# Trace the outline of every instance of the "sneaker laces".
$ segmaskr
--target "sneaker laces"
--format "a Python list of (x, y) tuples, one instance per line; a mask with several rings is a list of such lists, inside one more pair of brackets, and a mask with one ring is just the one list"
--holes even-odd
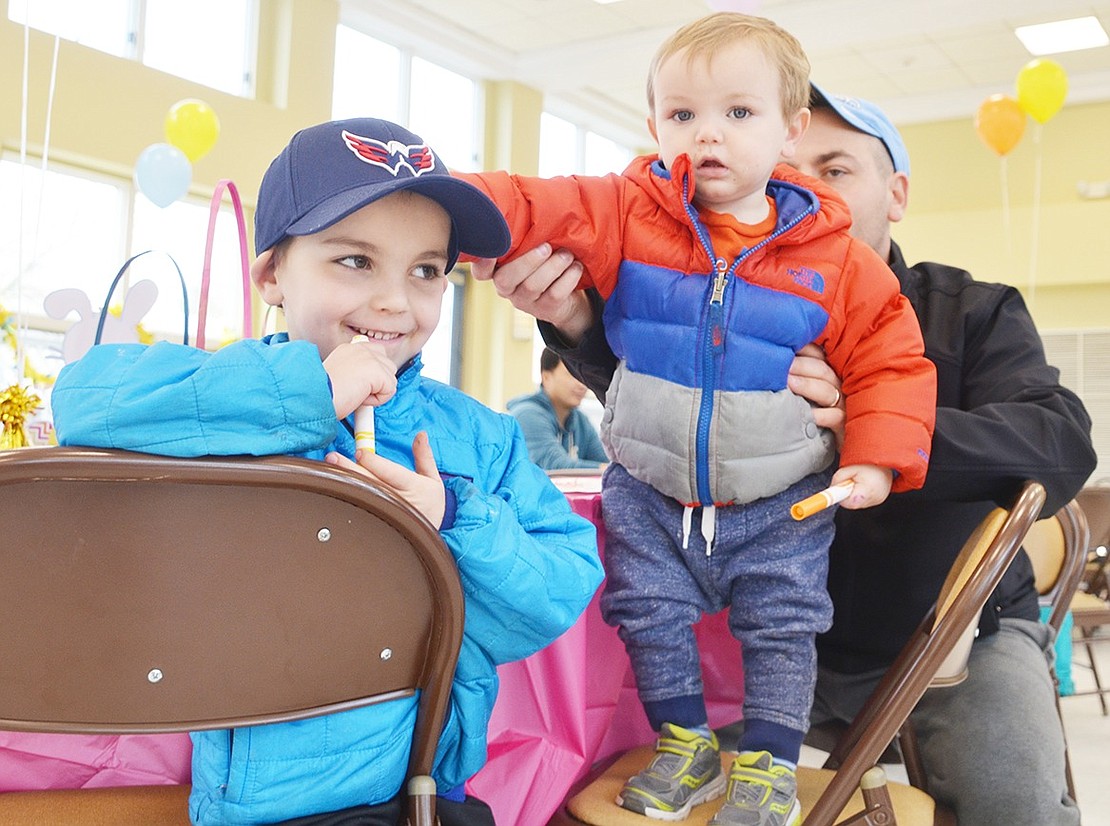
[[(732, 783), (732, 794), (728, 796), (728, 801), (734, 803), (749, 803), (757, 805), (761, 802), (771, 784), (770, 779), (762, 778), (744, 777), (741, 782)], [(772, 757), (767, 751), (758, 755), (754, 762), (744, 767), (762, 772), (769, 772), (772, 766)]]

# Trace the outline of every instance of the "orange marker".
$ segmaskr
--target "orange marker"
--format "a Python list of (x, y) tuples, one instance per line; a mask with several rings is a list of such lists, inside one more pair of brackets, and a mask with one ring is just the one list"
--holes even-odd
[(850, 494), (854, 486), (852, 482), (845, 482), (827, 488), (791, 506), (791, 515), (794, 519), (799, 521), (846, 499)]
[[(376, 453), (374, 407), (370, 405), (364, 405), (355, 410), (354, 417), (354, 432), (356, 452), (361, 450)], [(369, 338), (364, 335), (356, 335), (351, 342), (368, 342)]]

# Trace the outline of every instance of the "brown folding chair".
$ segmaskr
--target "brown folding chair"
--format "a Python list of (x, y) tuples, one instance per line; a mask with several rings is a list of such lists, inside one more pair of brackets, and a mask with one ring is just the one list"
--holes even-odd
[[(875, 826), (925, 826), (929, 824), (954, 824), (954, 817), (923, 791), (907, 785), (886, 782), (885, 773), (876, 764), (930, 684), (936, 679), (952, 683), (966, 673), (967, 657), (982, 608), (1020, 548), (1022, 540), (1038, 516), (1045, 499), (1045, 489), (1037, 482), (1027, 482), (1010, 510), (994, 509), (966, 542), (946, 580), (935, 605), (912, 636), (829, 757), (825, 769), (798, 767), (798, 785), (805, 826), (831, 826), (835, 823)], [(653, 747), (647, 746), (626, 754), (573, 796), (551, 822), (551, 826), (586, 824), (593, 826), (642, 826), (646, 821), (640, 816), (621, 809), (612, 801), (627, 777), (648, 762)], [(706, 824), (721, 804), (719, 799), (696, 807), (684, 823), (698, 826)], [(722, 754), (722, 766), (727, 770), (733, 755)]]
[(1087, 558), (1090, 535), (1085, 513), (1077, 501), (1073, 500), (1051, 516), (1037, 521), (1032, 527), (1023, 544), (1033, 566), (1036, 586), (1040, 597), (1040, 604), (1050, 610), (1046, 621), (1056, 632), (1060, 631), (1074, 595), (1082, 579)]
[(1104, 600), (1110, 598), (1110, 586), (1107, 575), (1110, 564), (1110, 480), (1101, 480), (1097, 483), (1083, 488), (1075, 496), (1076, 501), (1085, 514), (1090, 532), (1087, 565), (1080, 588), (1081, 592), (1092, 593)]
[(1073, 692), (1072, 697), (1097, 695), (1103, 716), (1110, 712), (1106, 698), (1110, 691), (1103, 683), (1095, 656), (1096, 645), (1110, 641), (1110, 634), (1101, 629), (1110, 626), (1110, 589), (1107, 578), (1110, 541), (1110, 485), (1101, 483), (1083, 488), (1075, 497), (1086, 516), (1090, 527), (1090, 537), (1086, 568), (1079, 589), (1072, 598), (1071, 607), (1076, 642), (1083, 645), (1095, 684), (1095, 689)]
[[(28, 448), (0, 453), (0, 570), (4, 571), (0, 615), (0, 645), (6, 664), (0, 672), (0, 730), (79, 733), (153, 733), (217, 729), (290, 721), (420, 694), (409, 769), (409, 821), (424, 826), (434, 824), (435, 790), (430, 771), (448, 700), (463, 629), (463, 598), (454, 562), (435, 529), (409, 505), (356, 474), (319, 462), (285, 457), (176, 458), (82, 448)], [(188, 824), (187, 786), (0, 793), (0, 822), (7, 824)]]

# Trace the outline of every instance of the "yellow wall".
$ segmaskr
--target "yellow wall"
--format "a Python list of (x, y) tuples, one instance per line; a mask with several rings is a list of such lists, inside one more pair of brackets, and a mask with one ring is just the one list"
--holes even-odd
[[(535, 390), (532, 378), (533, 354), (533, 322), (514, 309), (508, 301), (499, 297), (490, 283), (468, 278), (464, 328), (462, 388), (496, 409), (503, 410), (507, 401), (516, 395)], [(518, 174), (538, 175), (540, 117), (542, 112), (542, 95), (535, 90), (511, 81), (487, 83), (484, 157), (487, 168), (508, 170)]]
[[(910, 261), (926, 259), (962, 266), (979, 279), (1013, 284), (1024, 292), (1040, 330), (1110, 327), (1110, 199), (1088, 200), (1078, 196), (1078, 182), (1110, 181), (1110, 103), (1067, 106), (1055, 117), (1041, 126), (1030, 119), (1018, 147), (1002, 159), (979, 141), (971, 118), (902, 127), (911, 158), (910, 204), (907, 218), (893, 230)], [(1036, 265), (1031, 264), (1036, 247)]]
[[(1077, 181), (1110, 181), (1110, 104), (1068, 106), (1039, 130), (1032, 122), (1018, 147), (1003, 161), (979, 142), (970, 118), (903, 128), (913, 162), (910, 212), (894, 233), (911, 261), (926, 258), (966, 267), (979, 279), (1007, 281), (1027, 292), (1033, 279), (1032, 311), (1042, 329), (1106, 327), (1110, 294), (1110, 200), (1086, 201), (1076, 194)], [(329, 118), (335, 27), (339, 18), (339, 0), (266, 0), (259, 47), (258, 100), (244, 100), (62, 40), (51, 136), (51, 158), (130, 178), (137, 155), (148, 145), (164, 140), (163, 122), (170, 105), (186, 97), (202, 98), (216, 110), (222, 132), (213, 150), (194, 165), (193, 191), (204, 197), (222, 177), (234, 179), (250, 212), (263, 171), (295, 130)], [(532, 389), (531, 326), (486, 284), (469, 281), (465, 321), (463, 388), (498, 409), (510, 396)], [(507, 80), (487, 85), (487, 166), (529, 174), (537, 171), (541, 94)], [(0, 17), (0, 142), (7, 151), (19, 148), (23, 46), (23, 28)], [(54, 37), (30, 31), (29, 150), (35, 155), (41, 148)], [(1034, 185), (1038, 157), (1041, 179), (1037, 267), (1032, 273), (1028, 263), (1033, 241)], [(1009, 192), (1009, 213), (1003, 209), (1003, 171)]]

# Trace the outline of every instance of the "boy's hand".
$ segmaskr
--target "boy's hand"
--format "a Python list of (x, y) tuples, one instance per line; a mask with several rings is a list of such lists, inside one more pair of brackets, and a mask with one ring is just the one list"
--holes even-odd
[(344, 419), (362, 405), (380, 406), (395, 395), (397, 385), (395, 364), (372, 342), (340, 343), (322, 363), (331, 383), (334, 407), (337, 418)]
[(874, 506), (883, 502), (889, 495), (894, 475), (890, 469), (869, 465), (852, 465), (839, 468), (833, 476), (830, 484), (834, 485), (851, 481), (854, 486), (849, 497), (842, 502), (841, 506), (850, 509), (860, 509)]
[(446, 495), (426, 432), (420, 431), (412, 443), (415, 471), (368, 451), (358, 451), (357, 464), (338, 453), (330, 453), (325, 457), (328, 463), (359, 472), (398, 495), (426, 517), (430, 523), (438, 529), (442, 524), (446, 508)]

